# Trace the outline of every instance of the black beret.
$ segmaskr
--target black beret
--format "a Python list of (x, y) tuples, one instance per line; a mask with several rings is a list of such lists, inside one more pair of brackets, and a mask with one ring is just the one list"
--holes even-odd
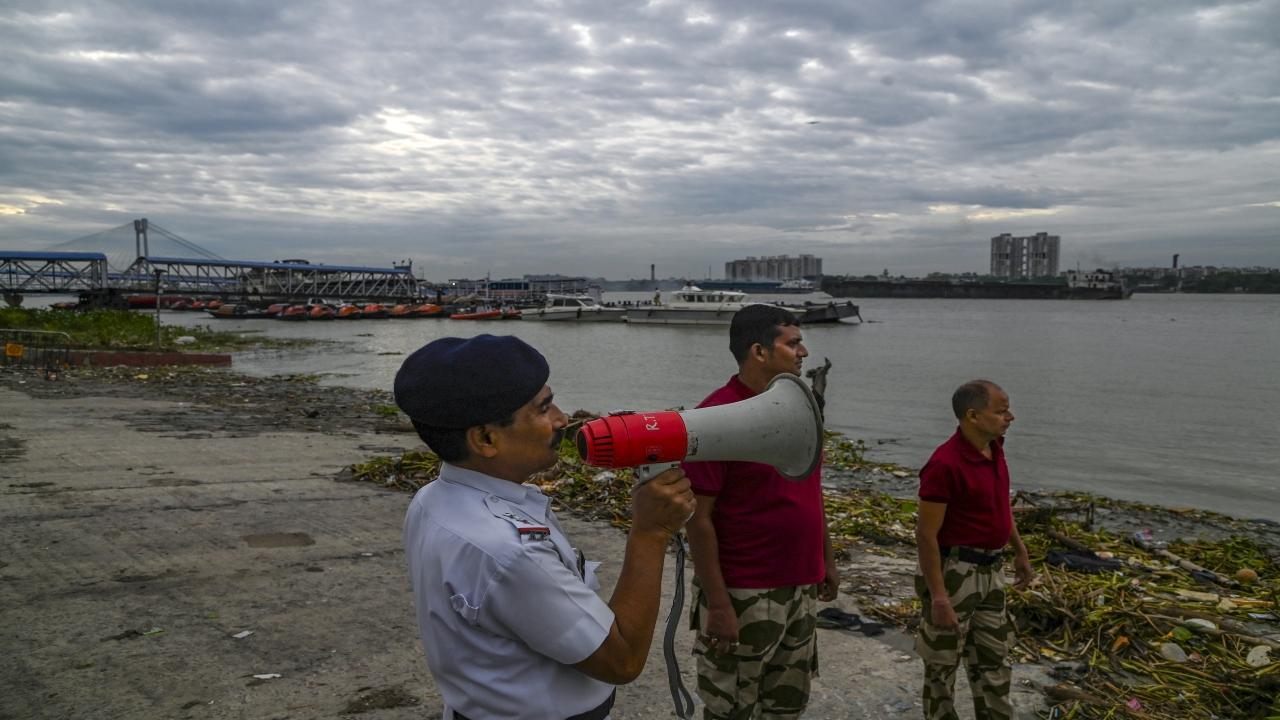
[(505, 419), (536, 396), (544, 386), (549, 376), (549, 367), (544, 355), (517, 337), (482, 334), (469, 339), (449, 337), (432, 341), (408, 356), (397, 373), (394, 382), (394, 395), (397, 404), (412, 420), (437, 428), (461, 429)]

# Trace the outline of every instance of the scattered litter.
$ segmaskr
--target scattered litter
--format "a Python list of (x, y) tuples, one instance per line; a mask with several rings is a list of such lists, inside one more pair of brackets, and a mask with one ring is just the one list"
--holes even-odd
[(266, 673), (262, 674), (257, 674), (253, 675), (253, 678), (263, 680), (274, 679), (282, 677), (280, 673)]
[(251, 630), (245, 630), (235, 634), (231, 636), (234, 638), (237, 639), (243, 639), (255, 633)]
[(185, 345), (192, 344), (196, 342), (196, 338), (192, 336), (180, 336), (174, 340), (174, 345)]
[(1174, 643), (1162, 643), (1159, 648), (1160, 655), (1171, 662), (1182, 663), (1187, 662), (1188, 657), (1185, 651), (1178, 645)]
[(1270, 653), (1270, 647), (1260, 645), (1252, 648), (1246, 657), (1247, 664), (1255, 668), (1265, 666), (1271, 664)]
[(165, 632), (165, 630), (158, 627), (154, 627), (142, 633), (143, 636), (152, 636), (161, 634)]
[(138, 374), (134, 376), (134, 379), (139, 380), (147, 380), (149, 377), (149, 375), (145, 373), (141, 373), (143, 374)]
[(1176, 593), (1179, 598), (1200, 602), (1211, 603), (1217, 604), (1220, 599), (1219, 594), (1183, 589), (1177, 589)]
[(1216, 631), (1218, 628), (1216, 624), (1206, 619), (1200, 618), (1190, 618), (1185, 620), (1184, 625), (1198, 631)]

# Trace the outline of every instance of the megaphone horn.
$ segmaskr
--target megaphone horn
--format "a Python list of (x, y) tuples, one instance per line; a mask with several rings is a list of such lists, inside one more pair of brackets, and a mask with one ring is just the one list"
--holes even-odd
[(583, 461), (592, 466), (614, 468), (685, 461), (745, 461), (769, 464), (790, 480), (807, 479), (819, 462), (822, 444), (822, 415), (816, 400), (808, 386), (798, 376), (784, 373), (775, 377), (764, 391), (757, 396), (731, 404), (681, 411), (629, 412), (614, 414), (584, 423), (577, 436), (577, 446)]

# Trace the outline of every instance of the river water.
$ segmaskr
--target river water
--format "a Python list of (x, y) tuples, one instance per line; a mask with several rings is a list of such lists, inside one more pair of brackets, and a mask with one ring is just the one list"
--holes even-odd
[[(1016, 417), (1006, 445), (1015, 487), (1075, 489), (1166, 505), (1210, 509), (1248, 518), (1280, 519), (1280, 295), (1137, 295), (1126, 301), (867, 299), (860, 302), (865, 323), (805, 327), (811, 365), (831, 359), (826, 411), (828, 427), (868, 441), (875, 459), (919, 467), (955, 427), (948, 400), (955, 385), (974, 377), (990, 378), (1008, 390)], [(211, 321), (189, 313), (165, 313), (163, 322), (208, 324), (219, 330), (260, 330), (271, 336), (338, 340), (344, 343), (321, 350), (256, 352), (236, 356), (235, 369), (250, 374), (319, 373), (326, 383), (389, 389), (403, 355), (433, 338), (487, 332), (518, 335), (542, 351), (550, 361), (557, 402), (565, 411), (692, 407), (735, 371), (724, 328), (502, 321), (480, 324), (435, 320), (287, 323), (275, 321)], [(645, 294), (616, 293), (605, 300), (641, 299)]]

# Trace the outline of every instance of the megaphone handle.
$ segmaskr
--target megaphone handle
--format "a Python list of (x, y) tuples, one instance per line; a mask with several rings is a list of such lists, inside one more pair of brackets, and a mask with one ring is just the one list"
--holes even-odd
[(635, 487), (648, 482), (661, 473), (673, 468), (679, 467), (679, 463), (671, 462), (673, 463), (662, 463), (648, 464), (636, 466), (636, 480)]

